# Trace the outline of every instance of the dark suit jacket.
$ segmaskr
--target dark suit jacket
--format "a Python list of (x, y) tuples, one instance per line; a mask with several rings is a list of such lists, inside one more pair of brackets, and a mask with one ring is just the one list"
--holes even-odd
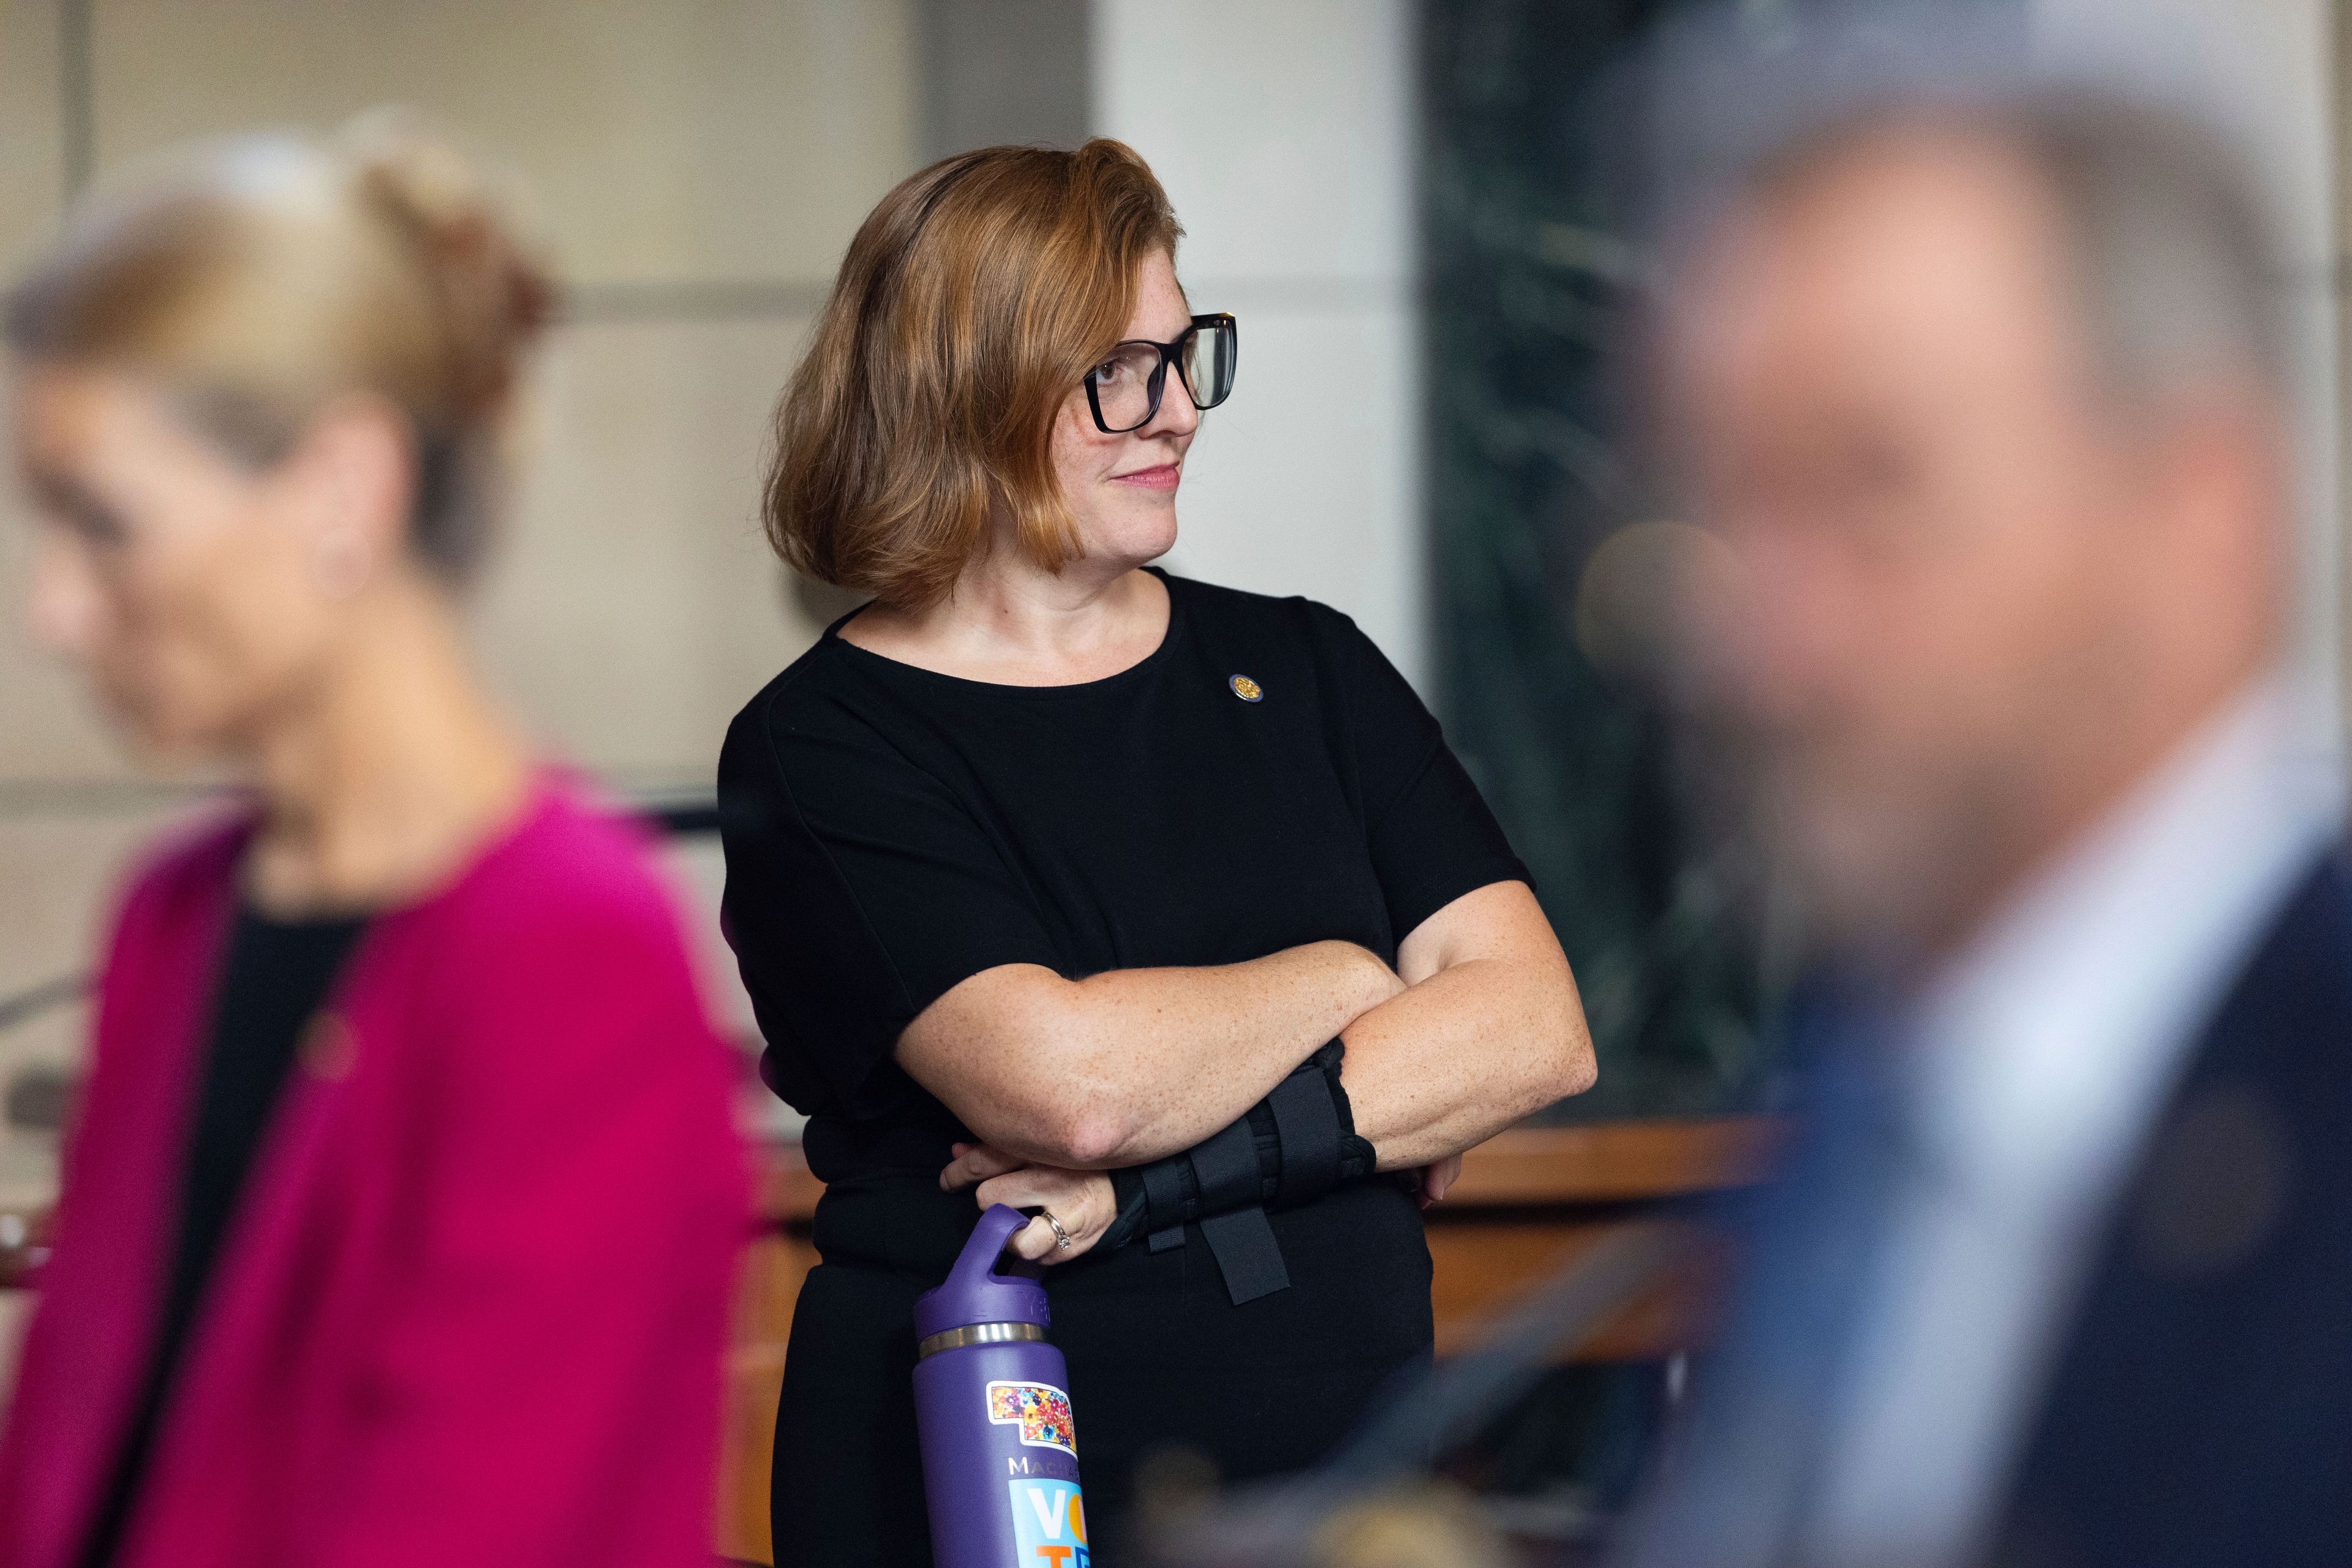
[(2305, 879), (2206, 1032), (2116, 1214), (2019, 1469), (1999, 1559), (2021, 1567), (2352, 1564), (2352, 877), (2335, 857)]
[[(2008, 1568), (2262, 1568), (2352, 1563), (2352, 874), (2339, 853), (2315, 866), (2286, 903), (2195, 1045), (2102, 1239), (2002, 1500), (1993, 1559)], [(1886, 1189), (1906, 1156), (1871, 1028), (1831, 1009), (1798, 1032), (1813, 1047), (1811, 1126), (1784, 1179), (1754, 1215), (1751, 1277), (1667, 1477), (1630, 1525), (1620, 1560), (1649, 1568), (1799, 1565), (1826, 1416), (1845, 1378)]]

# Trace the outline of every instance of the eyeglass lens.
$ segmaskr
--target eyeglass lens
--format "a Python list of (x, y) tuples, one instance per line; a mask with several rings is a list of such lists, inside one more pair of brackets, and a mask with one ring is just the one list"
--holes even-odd
[[(1158, 348), (1148, 342), (1119, 343), (1090, 375), (1102, 423), (1114, 432), (1139, 428), (1156, 414), (1164, 391), (1165, 363)], [(1230, 326), (1219, 323), (1201, 326), (1188, 332), (1180, 344), (1180, 370), (1196, 408), (1213, 408), (1231, 393), (1236, 359), (1236, 335)]]
[(1095, 395), (1103, 424), (1115, 432), (1134, 429), (1148, 422), (1156, 411), (1161, 392), (1162, 361), (1159, 348), (1150, 343), (1129, 342), (1118, 344), (1091, 374)]
[(1237, 359), (1237, 334), (1232, 323), (1221, 322), (1196, 327), (1186, 338), (1182, 373), (1196, 406), (1204, 410), (1217, 406), (1232, 393)]

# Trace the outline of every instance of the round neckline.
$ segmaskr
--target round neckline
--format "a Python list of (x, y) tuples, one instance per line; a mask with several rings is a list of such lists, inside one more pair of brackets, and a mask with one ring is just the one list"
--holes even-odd
[(867, 606), (860, 605), (825, 627), (822, 639), (858, 658), (897, 673), (970, 691), (1050, 698), (1065, 695), (1099, 693), (1139, 679), (1160, 664), (1179, 641), (1183, 617), (1174, 580), (1160, 566), (1148, 564), (1141, 569), (1159, 578), (1168, 597), (1168, 620), (1160, 642), (1138, 661), (1111, 674), (1086, 681), (1044, 685), (991, 682), (950, 674), (895, 658), (858, 646), (840, 636), (841, 628)]
[(258, 811), (250, 812), (237, 826), (232, 858), (231, 889), (235, 914), (253, 915), (274, 923), (335, 923), (348, 919), (371, 928), (439, 904), (470, 883), (485, 867), (533, 830), (565, 797), (572, 774), (569, 769), (541, 762), (531, 763), (525, 790), (511, 810), (435, 877), (404, 892), (377, 903), (326, 909), (288, 922), (265, 913), (244, 885), (242, 862), (260, 825)]

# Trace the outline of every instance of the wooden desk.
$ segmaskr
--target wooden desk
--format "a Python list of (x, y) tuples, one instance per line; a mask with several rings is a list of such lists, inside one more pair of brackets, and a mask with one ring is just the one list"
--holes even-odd
[[(1782, 1135), (1780, 1125), (1761, 1118), (1678, 1121), (1632, 1121), (1579, 1127), (1513, 1128), (1465, 1154), (1464, 1174), (1443, 1205), (1426, 1214), (1438, 1354), (1454, 1353), (1476, 1342), (1487, 1321), (1613, 1231), (1675, 1202), (1754, 1184), (1769, 1174)], [(1703, 1245), (1691, 1261), (1615, 1314), (1580, 1343), (1559, 1347), (1563, 1361), (1659, 1360), (1701, 1342), (1709, 1335), (1729, 1259), (1721, 1245)]]
[[(1427, 1214), (1438, 1352), (1448, 1354), (1473, 1342), (1488, 1319), (1614, 1229), (1676, 1200), (1753, 1184), (1767, 1174), (1779, 1149), (1782, 1129), (1763, 1119), (1722, 1119), (1511, 1129), (1465, 1155), (1464, 1173), (1445, 1202)], [(757, 1187), (763, 1229), (747, 1250), (738, 1287), (719, 1479), (718, 1542), (721, 1555), (762, 1563), (772, 1562), (767, 1509), (773, 1423), (794, 1299), (815, 1258), (809, 1226), (821, 1184), (809, 1173), (796, 1146), (779, 1145), (765, 1152)], [(1598, 1361), (1664, 1358), (1704, 1341), (1727, 1261), (1720, 1248), (1704, 1248), (1693, 1263), (1617, 1313), (1582, 1343), (1560, 1348), (1564, 1359)]]

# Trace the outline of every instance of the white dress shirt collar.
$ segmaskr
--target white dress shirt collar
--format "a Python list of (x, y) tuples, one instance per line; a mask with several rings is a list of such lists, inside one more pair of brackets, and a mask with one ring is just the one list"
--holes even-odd
[(2031, 886), (1923, 992), (1912, 1015), (1921, 1071), (1915, 1129), (1967, 1181), (2024, 1192), (2105, 1191), (2151, 1118), (2184, 1053), (2301, 877), (2340, 832), (2344, 791), (2336, 756), (2318, 743), (2309, 695), (2275, 676), (2244, 691)]

